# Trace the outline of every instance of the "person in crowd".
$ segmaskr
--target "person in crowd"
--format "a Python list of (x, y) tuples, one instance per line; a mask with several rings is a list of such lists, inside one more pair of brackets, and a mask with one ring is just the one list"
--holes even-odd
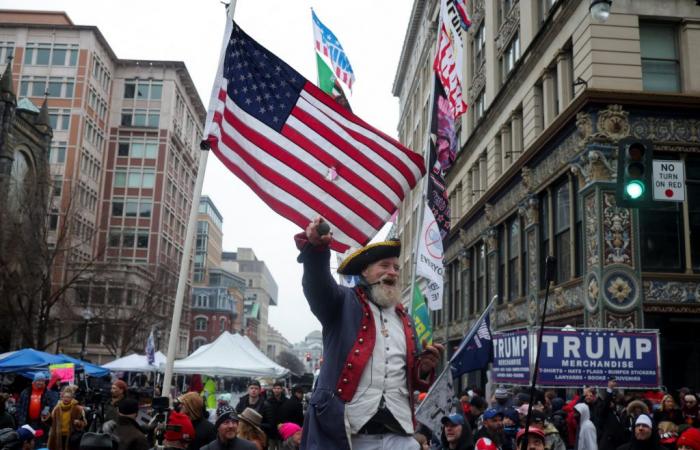
[(661, 422), (668, 421), (678, 425), (683, 423), (683, 416), (672, 395), (666, 394), (661, 401), (659, 409), (654, 412), (653, 418), (655, 423), (660, 424)]
[(265, 450), (267, 447), (267, 436), (261, 427), (263, 418), (263, 416), (255, 410), (251, 408), (247, 408), (238, 416), (239, 420), (237, 436), (254, 443), (258, 450)]
[(125, 398), (128, 391), (128, 385), (122, 380), (117, 380), (112, 383), (110, 391), (111, 399), (104, 406), (104, 421), (115, 420), (119, 417), (119, 403)]
[(545, 438), (545, 450), (566, 450), (566, 446), (556, 427), (546, 420), (546, 414), (542, 411), (533, 409), (531, 419), (531, 426), (539, 429), (543, 431)]
[(239, 415), (247, 408), (251, 408), (261, 414), (263, 413), (264, 399), (261, 395), (261, 386), (259, 381), (253, 379), (248, 383), (247, 390), (247, 394), (241, 397), (235, 409)]
[(7, 412), (6, 407), (6, 403), (10, 396), (9, 394), (4, 393), (0, 393), (0, 429), (11, 428), (13, 429), (16, 428), (16, 423), (15, 419), (11, 414)]
[(505, 387), (499, 386), (495, 391), (493, 400), (491, 403), (492, 407), (499, 411), (499, 412), (503, 412), (512, 405), (512, 396)]
[(482, 437), (477, 440), (474, 446), (474, 450), (498, 450), (498, 448), (494, 442), (488, 438)]
[(473, 440), (471, 435), (471, 431), (462, 414), (454, 413), (441, 418), (442, 430), (440, 450), (473, 450)]
[(597, 450), (597, 435), (595, 426), (590, 419), (590, 413), (589, 406), (584, 402), (577, 404), (574, 408), (574, 417), (577, 424), (577, 432), (578, 436), (576, 446), (576, 450)]
[(279, 412), (280, 422), (284, 423), (289, 422), (294, 423), (301, 427), (303, 426), (304, 417), (303, 404), (303, 400), (304, 394), (303, 387), (298, 385), (293, 387), (292, 394), (282, 405)]
[(545, 437), (543, 431), (535, 427), (529, 427), (526, 434), (526, 431), (524, 428), (519, 431), (516, 438), (516, 442), (518, 449), (522, 448), (522, 443), (523, 439), (527, 439), (526, 450), (544, 450), (545, 442)]
[(658, 434), (653, 432), (653, 426), (651, 417), (646, 414), (640, 414), (635, 421), (634, 433), (630, 441), (617, 448), (620, 450), (663, 450), (663, 448), (660, 444)]
[(419, 446), (419, 450), (430, 450), (430, 441), (428, 437), (425, 433), (420, 432), (416, 432), (415, 434), (414, 432), (414, 439), (418, 442)]
[(270, 450), (276, 450), (280, 444), (280, 440), (281, 438), (278, 432), (278, 425), (282, 423), (281, 414), (282, 407), (287, 399), (284, 393), (284, 383), (279, 381), (273, 383), (272, 394), (265, 402), (263, 409), (263, 424), (265, 425), (264, 430), (268, 437), (268, 446)]
[(477, 395), (473, 395), (470, 401), (470, 413), (467, 415), (465, 415), (465, 420), (469, 425), (472, 430), (478, 429), (479, 425), (478, 421), (483, 412), (487, 409), (487, 404), (485, 400), (481, 397)]
[(302, 436), (302, 428), (298, 425), (291, 422), (279, 424), (278, 431), (281, 441), (281, 450), (299, 450), (300, 448)]
[(130, 398), (125, 398), (118, 402), (118, 415), (116, 421), (116, 425), (113, 430), (113, 434), (118, 441), (118, 450), (149, 450), (149, 444), (143, 431), (136, 421), (139, 409), (137, 400)]
[(678, 430), (678, 425), (670, 421), (662, 421), (657, 424), (660, 443), (662, 447), (666, 450), (676, 450), (676, 443), (679, 435)]
[(74, 398), (77, 387), (72, 385), (66, 385), (61, 392), (61, 399), (51, 413), (51, 423), (48, 440), (48, 448), (51, 450), (77, 450), (84, 430), (87, 425), (84, 409), (80, 406), (78, 401)]
[(164, 436), (163, 445), (165, 449), (179, 449), (181, 450), (188, 449), (190, 445), (193, 441), (196, 434), (195, 429), (190, 419), (186, 414), (175, 411), (171, 411), (168, 415), (168, 419)]
[[(207, 377), (204, 383), (204, 385), (201, 391), (201, 394), (203, 398), (207, 409), (214, 409), (217, 407), (216, 392), (216, 382), (214, 378)], [(258, 393), (260, 386), (258, 382)]]
[(32, 385), (21, 392), (16, 411), (16, 422), (18, 426), (27, 424), (36, 430), (41, 429), (43, 432), (41, 437), (36, 438), (36, 444), (39, 448), (45, 446), (46, 441), (50, 424), (50, 413), (53, 408), (58, 402), (58, 393), (47, 388), (47, 383), (51, 376), (46, 372), (38, 372), (34, 374)]
[(21, 448), (18, 450), (35, 450), (36, 440), (42, 437), (43, 433), (42, 429), (35, 430), (29, 425), (25, 424), (16, 430), (18, 436), (21, 443)]
[(577, 393), (572, 399), (565, 403), (561, 411), (566, 414), (564, 424), (565, 422), (565, 434), (562, 435), (568, 448), (573, 448), (576, 446), (578, 435), (578, 427), (575, 415), (575, 405), (579, 403), (580, 397)]
[(504, 438), (503, 449), (515, 449), (516, 436), (520, 428), (520, 418), (518, 412), (513, 408), (511, 407), (504, 410), (503, 414), (503, 428)]
[(684, 402), (681, 410), (683, 419), (683, 422), (693, 427), (696, 427), (700, 426), (700, 416), (699, 418), (700, 411), (698, 405), (698, 401), (696, 396), (692, 393), (688, 393), (684, 395)]
[(600, 432), (600, 424), (599, 420), (601, 405), (601, 400), (598, 396), (596, 387), (589, 386), (584, 388), (583, 393), (583, 401), (589, 408), (590, 415), (590, 419), (593, 423), (596, 428), (597, 432)]
[(503, 413), (494, 408), (490, 408), (483, 412), (483, 424), (477, 431), (474, 438), (475, 441), (481, 438), (488, 438), (495, 444), (498, 449), (502, 449), (505, 438), (503, 431)]
[(188, 416), (194, 428), (195, 432), (193, 438), (188, 446), (188, 450), (197, 450), (216, 439), (216, 430), (213, 423), (207, 420), (208, 413), (207, 413), (203, 399), (198, 393), (191, 391), (182, 395), (178, 399), (180, 406), (180, 411)]
[(399, 284), (400, 240), (373, 243), (352, 253), (336, 269), (339, 274), (360, 277), (354, 289), (338, 285), (330, 271), (330, 246), (334, 234), (327, 229), (328, 225), (319, 217), (309, 224), (305, 231), (296, 235), (295, 240), (300, 253), (298, 260), (303, 263), (303, 289), (312, 312), (323, 325), (325, 363), (321, 367), (316, 387), (310, 400), (303, 428), (303, 447), (330, 449), (351, 447), (355, 450), (375, 448), (377, 439), (383, 440), (385, 449), (414, 449), (418, 446), (412, 436), (415, 431), (413, 392), (427, 390), (434, 379), (434, 371), (441, 357), (442, 345), (426, 345), (421, 353), (416, 352), (411, 318), (403, 308)]
[(217, 432), (217, 438), (212, 442), (201, 448), (201, 450), (257, 450), (257, 446), (253, 443), (237, 436), (239, 423), (239, 419), (235, 409), (228, 405), (224, 405), (217, 409), (217, 417), (215, 425)]
[(599, 418), (601, 430), (598, 434), (598, 445), (600, 450), (614, 450), (621, 445), (629, 441), (630, 437), (626, 425), (625, 420), (622, 415), (624, 400), (623, 396), (615, 389), (609, 387), (606, 391), (602, 400)]
[(677, 450), (700, 450), (700, 430), (692, 427), (687, 429), (681, 434), (676, 443)]

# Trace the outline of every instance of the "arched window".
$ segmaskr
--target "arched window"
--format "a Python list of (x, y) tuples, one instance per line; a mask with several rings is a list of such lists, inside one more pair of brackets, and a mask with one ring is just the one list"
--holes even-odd
[(208, 322), (207, 318), (203, 317), (199, 317), (195, 319), (195, 331), (206, 331), (208, 326)]
[(27, 178), (32, 175), (32, 171), (31, 160), (25, 152), (20, 150), (15, 150), (13, 157), (14, 158), (11, 170), (11, 173), (8, 196), (10, 207), (16, 211), (22, 207), (26, 208), (28, 205), (23, 205), (25, 198), (27, 185)]
[(196, 350), (203, 345), (207, 344), (207, 339), (203, 337), (199, 336), (201, 337), (197, 337), (193, 338), (192, 343), (192, 351)]
[(226, 319), (223, 317), (221, 317), (220, 320), (220, 332), (221, 332), (225, 331), (226, 327)]

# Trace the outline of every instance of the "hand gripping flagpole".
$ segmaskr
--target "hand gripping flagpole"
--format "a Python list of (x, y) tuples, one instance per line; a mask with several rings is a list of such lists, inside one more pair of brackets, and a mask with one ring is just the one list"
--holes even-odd
[[(541, 320), (536, 345), (536, 352), (535, 361), (530, 390), (530, 400), (528, 406), (528, 410), (526, 418), (525, 429), (528, 431), (531, 423), (531, 415), (533, 406), (540, 359), (541, 354), (540, 349), (541, 346), (547, 310), (548, 297), (550, 289), (550, 285), (554, 274), (556, 259), (552, 256), (547, 256), (545, 260), (545, 272), (544, 276), (545, 286), (545, 293), (544, 302), (542, 310)], [(522, 450), (526, 450), (528, 446), (528, 432), (526, 431), (520, 447)]]
[[(199, 205), (210, 147), (208, 141), (204, 140), (200, 143), (200, 151), (197, 174), (191, 205), (189, 218), (181, 261), (177, 288), (168, 343), (166, 364), (163, 383), (162, 396), (170, 397), (171, 384), (175, 354), (179, 341), (179, 331), (185, 292), (190, 266), (190, 257), (192, 253)], [(233, 15), (237, 0), (231, 0), (227, 6), (227, 19), (221, 49), (219, 65), (213, 87), (203, 135), (207, 139), (215, 107), (215, 100), (220, 86), (219, 79), (222, 75), (223, 64), (228, 40), (232, 30)]]

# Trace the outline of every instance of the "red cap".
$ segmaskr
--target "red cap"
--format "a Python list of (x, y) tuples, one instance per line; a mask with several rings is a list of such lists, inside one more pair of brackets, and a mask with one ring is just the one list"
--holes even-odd
[(195, 436), (195, 431), (191, 421), (187, 415), (173, 411), (169, 415), (168, 421), (166, 427), (166, 431), (164, 435), (165, 440), (174, 442), (181, 441), (190, 442)]
[[(543, 431), (538, 428), (530, 426), (528, 429), (528, 433), (526, 433), (530, 436), (533, 436), (540, 439), (544, 442), (545, 438)], [(519, 445), (521, 439), (525, 434), (525, 429), (523, 428), (517, 433), (516, 437), (516, 441)]]
[(679, 447), (683, 445), (691, 448), (694, 450), (700, 450), (700, 430), (696, 428), (689, 428), (684, 432), (683, 432), (676, 442), (676, 447)]
[(483, 437), (479, 439), (478, 439), (475, 445), (475, 449), (478, 450), (498, 450), (498, 448), (492, 440), (488, 438)]

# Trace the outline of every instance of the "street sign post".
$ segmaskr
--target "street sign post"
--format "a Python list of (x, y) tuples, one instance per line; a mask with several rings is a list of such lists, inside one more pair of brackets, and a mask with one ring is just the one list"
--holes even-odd
[(653, 192), (653, 201), (666, 201), (681, 202), (685, 201), (685, 177), (684, 162), (677, 160), (653, 160), (653, 172), (652, 176)]

